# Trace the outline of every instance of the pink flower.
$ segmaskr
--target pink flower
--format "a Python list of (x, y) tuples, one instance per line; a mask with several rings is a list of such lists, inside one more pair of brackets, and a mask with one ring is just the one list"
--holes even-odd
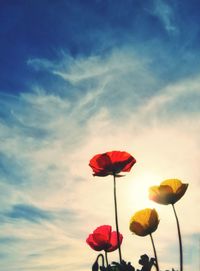
[(110, 151), (112, 152), (107, 152), (102, 154), (98, 154), (93, 157), (90, 161), (89, 165), (93, 170), (93, 175), (95, 176), (99, 176), (116, 175), (121, 172), (128, 172), (130, 171), (132, 167), (136, 162), (135, 158), (133, 157), (128, 153), (124, 151)]
[[(109, 225), (102, 225), (95, 229), (92, 234), (90, 234), (86, 240), (87, 244), (93, 249), (96, 251), (100, 251), (103, 250), (107, 252), (111, 252), (117, 249), (118, 248), (117, 233), (116, 231), (112, 231), (112, 227)], [(121, 245), (123, 237), (119, 232), (119, 236), (120, 244)]]

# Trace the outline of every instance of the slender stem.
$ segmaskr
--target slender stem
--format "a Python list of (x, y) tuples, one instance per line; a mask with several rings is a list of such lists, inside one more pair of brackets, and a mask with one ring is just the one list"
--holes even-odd
[(176, 220), (178, 233), (179, 243), (180, 259), (180, 271), (183, 271), (183, 255), (182, 242), (180, 228), (178, 217), (176, 212), (174, 204), (172, 204), (173, 209)]
[(106, 266), (107, 268), (109, 264), (108, 263), (108, 258), (106, 250), (105, 253), (105, 258), (106, 262)]
[(116, 186), (116, 181), (115, 174), (113, 174), (114, 180), (114, 198), (115, 214), (115, 218), (116, 228), (117, 236), (118, 246), (119, 258), (121, 264), (122, 261), (121, 251), (120, 244), (120, 237), (119, 232), (118, 219), (117, 204)]
[(157, 271), (159, 271), (159, 268), (157, 255), (154, 242), (152, 235), (151, 233), (150, 236), (153, 248), (155, 260), (156, 262), (156, 267)]

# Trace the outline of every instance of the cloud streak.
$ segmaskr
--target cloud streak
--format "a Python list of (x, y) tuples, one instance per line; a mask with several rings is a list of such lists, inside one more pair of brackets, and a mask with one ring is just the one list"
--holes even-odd
[(51, 217), (49, 213), (42, 210), (33, 206), (22, 204), (16, 204), (18, 205), (14, 205), (12, 209), (8, 212), (3, 215), (7, 216), (8, 218), (15, 219), (23, 219), (31, 222), (38, 223), (42, 220), (51, 220)]
[(150, 10), (148, 10), (152, 15), (157, 17), (160, 21), (163, 26), (168, 33), (173, 35), (174, 34), (178, 34), (179, 30), (175, 22), (175, 16), (173, 8), (173, 6), (168, 3), (164, 0), (152, 0), (153, 4)]

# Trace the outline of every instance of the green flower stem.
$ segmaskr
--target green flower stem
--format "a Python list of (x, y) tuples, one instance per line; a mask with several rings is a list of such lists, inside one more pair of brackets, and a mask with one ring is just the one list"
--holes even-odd
[(179, 243), (180, 259), (180, 271), (183, 271), (183, 255), (182, 242), (180, 228), (178, 217), (176, 212), (174, 204), (172, 204), (173, 209), (176, 220), (178, 233)]
[(106, 250), (105, 253), (105, 257), (106, 263), (106, 267), (108, 267), (109, 263), (108, 262), (108, 258)]
[(116, 229), (117, 235), (118, 247), (119, 257), (120, 263), (122, 262), (122, 258), (120, 244), (119, 228), (118, 223), (118, 217), (117, 206), (117, 202), (116, 187), (116, 179), (115, 174), (113, 174), (114, 180), (114, 199), (115, 213), (115, 217)]
[(150, 236), (153, 248), (155, 260), (156, 262), (156, 267), (157, 271), (159, 271), (159, 268), (157, 255), (154, 242), (152, 235), (151, 233)]

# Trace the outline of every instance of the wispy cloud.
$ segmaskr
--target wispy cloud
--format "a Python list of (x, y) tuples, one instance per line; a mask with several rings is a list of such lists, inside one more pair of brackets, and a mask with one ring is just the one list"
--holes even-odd
[(169, 1), (163, 0), (153, 0), (152, 3), (151, 7), (147, 10), (149, 13), (155, 16), (159, 19), (166, 31), (170, 34), (178, 34), (179, 30), (178, 26), (176, 22), (175, 13), (172, 6)]
[(24, 219), (28, 221), (38, 223), (42, 220), (51, 220), (52, 218), (50, 214), (50, 213), (35, 207), (30, 205), (21, 204), (17, 204), (13, 206), (11, 210), (4, 214), (6, 216), (9, 218), (14, 219)]
[[(135, 156), (138, 162), (130, 174), (118, 183), (120, 203), (120, 225), (125, 237), (123, 254), (134, 262), (145, 249), (151, 254), (151, 247), (146, 240), (131, 236), (128, 230), (128, 219), (136, 209), (155, 205), (146, 198), (146, 192), (149, 186), (170, 177), (179, 177), (190, 183), (188, 192), (178, 208), (182, 221), (183, 237), (199, 231), (197, 224), (191, 219), (199, 213), (198, 196), (198, 180), (200, 176), (198, 168), (199, 154), (199, 124), (198, 95), (199, 76), (164, 85), (149, 68), (149, 61), (140, 58), (129, 47), (114, 50), (105, 56), (81, 57), (64, 57), (60, 64), (44, 59), (28, 62), (48, 71), (49, 76), (56, 74), (63, 79), (62, 91), (58, 93), (49, 92), (47, 88), (34, 85), (32, 93), (22, 93), (16, 97), (1, 95), (1, 139), (1, 191), (4, 196), (0, 198), (4, 213), (7, 217), (0, 226), (2, 233), (13, 240), (5, 240), (0, 252), (6, 255), (0, 265), (1, 269), (13, 270), (65, 270), (71, 268), (82, 271), (88, 269), (96, 254), (90, 250), (85, 243), (85, 239), (90, 232), (100, 224), (113, 224), (111, 191), (113, 186), (108, 177), (104, 180), (92, 177), (88, 162), (92, 155), (109, 150), (116, 149), (127, 150)], [(156, 237), (159, 242), (159, 253), (164, 262), (166, 245), (170, 240), (172, 247), (175, 243), (175, 235), (166, 236), (166, 231), (175, 232), (175, 224), (170, 223), (166, 230), (166, 225), (169, 220), (170, 210), (158, 206), (162, 223)], [(15, 264), (15, 269), (9, 259), (12, 254)], [(170, 258), (171, 266), (175, 266), (176, 259)], [(167, 261), (161, 268), (169, 267)], [(195, 206), (191, 211), (190, 205)], [(15, 241), (15, 237), (21, 240)]]
[[(148, 187), (159, 183), (164, 179), (175, 177), (189, 183), (188, 191), (177, 206), (183, 238), (185, 271), (198, 270), (199, 206), (200, 115), (199, 22), (198, 6), (189, 1), (153, 0), (143, 1), (47, 1), (30, 1), (32, 4), (12, 5), (6, 2), (0, 10), (1, 18), (1, 38), (0, 124), (0, 270), (9, 271), (33, 271), (65, 270), (88, 271), (97, 254), (91, 250), (84, 240), (100, 224), (111, 224), (114, 229), (112, 187), (112, 181), (110, 177), (103, 178), (93, 177), (88, 162), (94, 154), (116, 149), (130, 152), (138, 160), (131, 171), (117, 182), (119, 205), (120, 230), (124, 236), (122, 248), (124, 260), (131, 260), (138, 269), (137, 260), (142, 253), (153, 254), (150, 240), (132, 235), (128, 228), (129, 218), (136, 210), (151, 207), (158, 209), (160, 220), (159, 228), (154, 235), (162, 270), (174, 268), (178, 270), (178, 248), (176, 226), (170, 206), (157, 205), (148, 199)], [(109, 260), (117, 260), (117, 253), (109, 253)]]

